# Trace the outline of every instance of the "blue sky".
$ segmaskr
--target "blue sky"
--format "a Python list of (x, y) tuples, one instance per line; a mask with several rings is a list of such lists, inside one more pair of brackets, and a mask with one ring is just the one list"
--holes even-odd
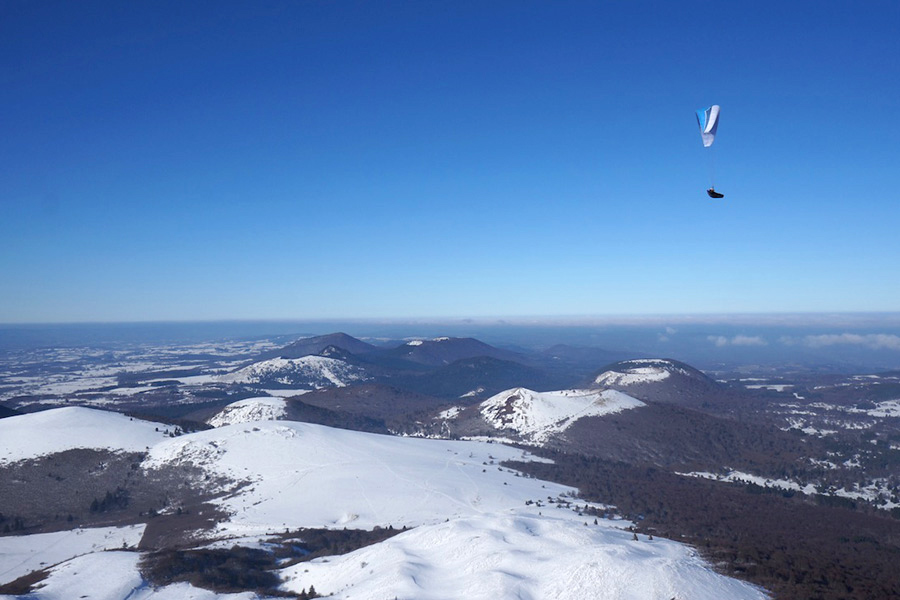
[[(900, 126), (900, 4), (893, 2), (453, 2), (7, 2), (0, 4), (0, 322), (602, 315), (900, 310), (898, 177)], [(693, 111), (715, 102), (723, 107), (715, 153), (715, 183), (725, 200), (709, 200), (709, 151), (702, 148)]]

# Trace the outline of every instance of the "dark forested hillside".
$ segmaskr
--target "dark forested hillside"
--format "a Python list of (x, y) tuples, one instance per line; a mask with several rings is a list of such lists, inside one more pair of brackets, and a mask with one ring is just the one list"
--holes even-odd
[(725, 573), (749, 580), (774, 592), (778, 600), (900, 599), (900, 522), (872, 509), (824, 506), (828, 500), (753, 486), (730, 485), (680, 476), (660, 469), (568, 454), (544, 452), (554, 463), (509, 463), (512, 467), (535, 476), (579, 487), (582, 499), (615, 505), (619, 511), (640, 524), (637, 531), (692, 543)]
[(782, 431), (772, 427), (719, 417), (699, 411), (659, 402), (647, 401), (647, 407), (603, 416), (586, 418), (575, 422), (555, 444), (559, 449), (638, 464), (650, 464), (684, 470), (717, 470), (725, 466), (774, 477), (788, 477), (801, 468), (801, 460), (811, 454), (822, 454), (821, 444), (817, 439)]

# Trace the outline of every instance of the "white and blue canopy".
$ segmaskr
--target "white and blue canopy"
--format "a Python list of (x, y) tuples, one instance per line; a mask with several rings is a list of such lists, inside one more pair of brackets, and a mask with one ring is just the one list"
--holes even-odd
[(715, 138), (719, 118), (720, 110), (719, 105), (713, 105), (708, 108), (696, 111), (698, 122), (700, 128), (703, 145), (705, 147), (711, 146)]

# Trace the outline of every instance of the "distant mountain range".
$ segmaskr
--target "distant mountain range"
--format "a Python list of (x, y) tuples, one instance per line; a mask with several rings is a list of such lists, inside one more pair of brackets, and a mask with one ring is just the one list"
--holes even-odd
[[(899, 524), (886, 515), (900, 510), (892, 483), (900, 384), (890, 377), (870, 375), (832, 381), (825, 405), (822, 387), (752, 379), (714, 379), (683, 361), (562, 345), (540, 350), (498, 348), (469, 337), (406, 339), (376, 346), (343, 333), (302, 338), (274, 350), (272, 340), (229, 355), (171, 353), (166, 361), (147, 354), (129, 371), (92, 356), (82, 380), (65, 379), (65, 364), (17, 402), (27, 415), (0, 406), (0, 528), (0, 596), (55, 598), (72, 594), (136, 598), (149, 589), (169, 597), (221, 597), (225, 589), (268, 597), (288, 592), (310, 599), (312, 588), (335, 597), (591, 597), (652, 596), (662, 589), (666, 597), (765, 598), (763, 590), (717, 575), (695, 551), (656, 536), (659, 531), (702, 547), (717, 562), (748, 578), (765, 566), (767, 584), (795, 586), (810, 560), (825, 565), (797, 597), (824, 597), (833, 575), (863, 591), (855, 597), (895, 597), (861, 588), (894, 563)], [(771, 552), (808, 535), (784, 530), (793, 522), (839, 522), (848, 515), (859, 520), (829, 530), (824, 545), (817, 538), (790, 563)], [(761, 519), (738, 523), (750, 497), (758, 515), (779, 514), (777, 531), (766, 531)], [(823, 428), (840, 422), (851, 437), (837, 438)], [(883, 469), (862, 485), (853, 477), (864, 469)], [(30, 384), (29, 363), (13, 376)], [(77, 574), (111, 573), (108, 594), (105, 579)], [(91, 402), (119, 413), (74, 405)], [(817, 406), (824, 411), (818, 421), (808, 420)]]
[(360, 382), (379, 382), (423, 394), (445, 398), (468, 396), (482, 399), (513, 386), (522, 386), (547, 391), (571, 384), (597, 368), (598, 361), (615, 355), (601, 350), (555, 346), (552, 353), (534, 353), (530, 355), (497, 348), (472, 338), (451, 338), (419, 339), (402, 342), (393, 347), (377, 347), (341, 332), (327, 335), (301, 339), (279, 349), (268, 351), (233, 372), (220, 376), (218, 381), (266, 387), (293, 387), (299, 389), (319, 389), (329, 387), (340, 387)]
[[(284, 418), (367, 431), (443, 437), (497, 437), (521, 443), (638, 463), (693, 469), (713, 469), (723, 464), (739, 465), (767, 473), (778, 471), (785, 459), (798, 460), (805, 448), (795, 437), (773, 428), (739, 422), (733, 417), (740, 407), (753, 402), (747, 395), (720, 384), (692, 366), (670, 359), (648, 358), (630, 359), (591, 369), (589, 377), (556, 368), (561, 360), (571, 365), (613, 355), (603, 350), (560, 346), (532, 355), (499, 349), (470, 338), (443, 338), (407, 341), (392, 348), (378, 348), (341, 333), (294, 342), (277, 353), (282, 358), (265, 358), (220, 378), (226, 381), (317, 390), (289, 399)], [(778, 448), (777, 459), (767, 459), (763, 448)], [(334, 342), (366, 351), (359, 356)], [(300, 352), (319, 352), (291, 358)]]

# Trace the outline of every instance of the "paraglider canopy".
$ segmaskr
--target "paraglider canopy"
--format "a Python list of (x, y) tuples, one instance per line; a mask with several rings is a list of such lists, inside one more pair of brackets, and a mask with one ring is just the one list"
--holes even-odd
[(698, 123), (700, 127), (701, 136), (704, 147), (710, 147), (714, 141), (717, 129), (720, 111), (719, 105), (713, 105), (708, 108), (698, 110), (697, 115)]
[[(714, 142), (717, 130), (720, 112), (720, 105), (713, 105), (705, 109), (699, 109), (696, 113), (702, 141), (704, 147), (710, 147)], [(710, 155), (710, 180), (711, 185), (707, 192), (710, 198), (718, 199), (725, 198), (723, 194), (716, 192), (713, 181), (714, 177), (714, 169), (712, 159)]]

